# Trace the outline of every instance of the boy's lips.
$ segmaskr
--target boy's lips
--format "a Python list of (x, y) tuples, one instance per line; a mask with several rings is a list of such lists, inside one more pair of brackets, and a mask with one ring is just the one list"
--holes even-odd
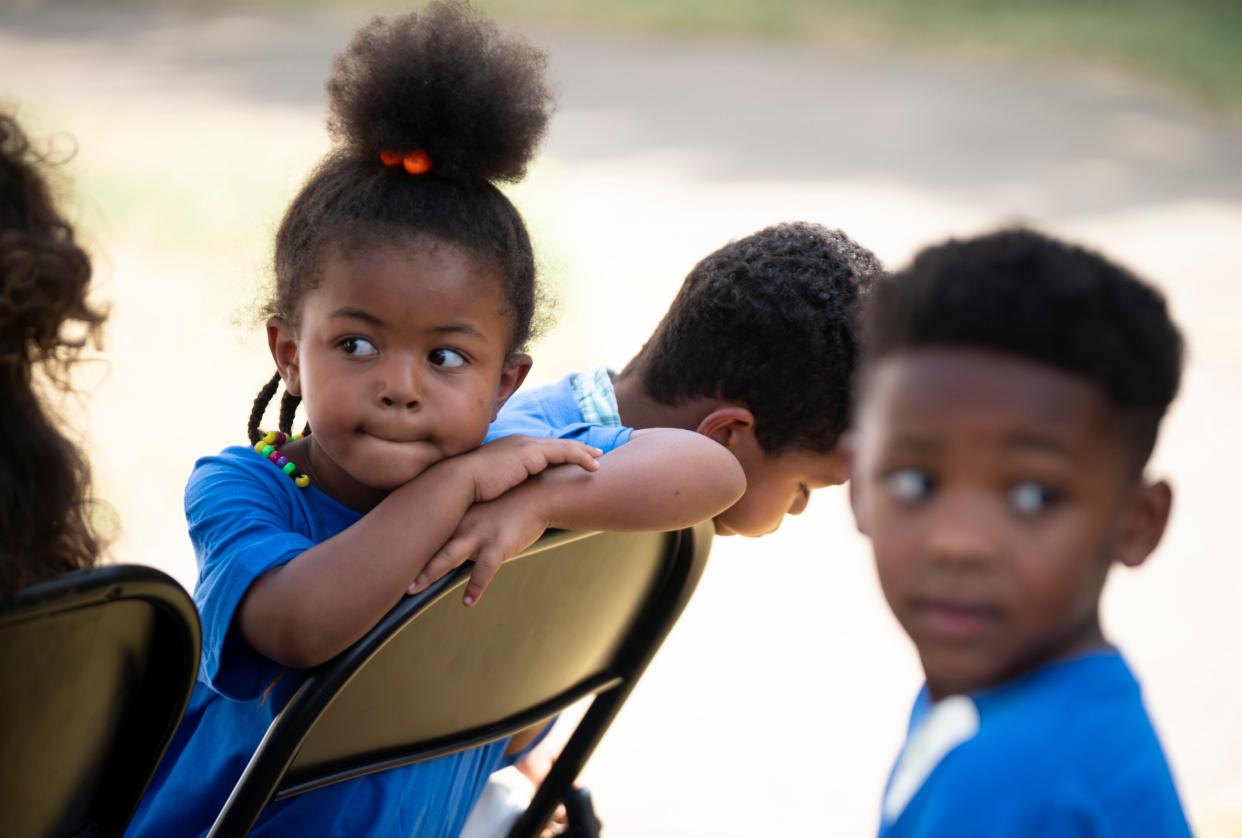
[(990, 631), (1002, 618), (1001, 608), (989, 605), (939, 600), (922, 600), (912, 603), (911, 612), (921, 634), (931, 639), (953, 641), (968, 641)]

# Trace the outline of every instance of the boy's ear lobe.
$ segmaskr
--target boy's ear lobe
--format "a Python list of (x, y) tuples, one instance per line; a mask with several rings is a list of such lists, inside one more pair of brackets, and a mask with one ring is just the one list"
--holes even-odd
[(290, 324), (284, 318), (273, 316), (267, 322), (266, 326), (269, 348), (287, 392), (300, 396), (300, 373), (298, 361), (297, 342), (296, 334)]
[(1153, 484), (1140, 486), (1132, 500), (1121, 534), (1116, 560), (1127, 566), (1136, 567), (1142, 564), (1157, 547), (1166, 529), (1172, 507), (1172, 489), (1166, 481), (1159, 481)]
[(696, 429), (698, 433), (708, 437), (730, 449), (734, 448), (743, 438), (754, 438), (755, 422), (753, 414), (746, 408), (738, 406), (726, 406), (712, 412), (702, 419)]
[(507, 358), (502, 371), (492, 414), (492, 422), (496, 419), (499, 411), (504, 404), (521, 385), (532, 367), (533, 361), (529, 355), (522, 353), (514, 353)]

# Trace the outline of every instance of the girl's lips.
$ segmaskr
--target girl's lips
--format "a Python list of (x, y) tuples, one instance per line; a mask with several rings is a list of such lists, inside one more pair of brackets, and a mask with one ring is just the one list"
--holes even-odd
[(916, 604), (913, 609), (916, 620), (922, 626), (924, 633), (934, 638), (953, 641), (972, 640), (992, 629), (1001, 617), (1000, 610), (994, 607), (943, 602), (922, 602)]

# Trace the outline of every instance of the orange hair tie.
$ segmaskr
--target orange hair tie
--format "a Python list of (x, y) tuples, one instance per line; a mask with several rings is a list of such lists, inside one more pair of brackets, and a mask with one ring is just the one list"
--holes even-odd
[(380, 152), (380, 159), (385, 166), (395, 166), (399, 164), (411, 175), (416, 175), (428, 172), (431, 167), (431, 159), (425, 150), (419, 149), (403, 155), (393, 151), (384, 150)]

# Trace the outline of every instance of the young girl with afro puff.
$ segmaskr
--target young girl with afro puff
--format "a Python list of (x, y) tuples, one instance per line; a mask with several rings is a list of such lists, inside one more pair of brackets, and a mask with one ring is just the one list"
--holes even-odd
[[(359, 639), (402, 597), (474, 504), (493, 500), (528, 479), (552, 479), (562, 491), (541, 493), (526, 537), (480, 551), (464, 602), (473, 605), (500, 564), (551, 527), (574, 529), (675, 529), (709, 518), (731, 504), (743, 491), (742, 471), (726, 450), (692, 433), (660, 429), (621, 440), (604, 433), (575, 440), (508, 437), (481, 446), (490, 423), (532, 364), (521, 350), (531, 336), (536, 294), (532, 246), (520, 214), (494, 183), (521, 177), (551, 111), (542, 54), (502, 35), (462, 4), (435, 3), (420, 12), (364, 26), (336, 62), (328, 87), (336, 148), (315, 170), (285, 214), (275, 247), (276, 290), (266, 331), (277, 373), (257, 398), (249, 421), (250, 443), (198, 460), (186, 490), (187, 519), (200, 570), (195, 596), (204, 627), (200, 674), (187, 714), (131, 825), (131, 835), (198, 835), (208, 830), (266, 729), (301, 681), (299, 670), (323, 663)], [(268, 805), (253, 835), (456, 836), (491, 773), (514, 759), (518, 743), (503, 740), (460, 753), (347, 781)], [(280, 431), (259, 430), (263, 410), (283, 381)], [(292, 432), (299, 402), (308, 422), (303, 436)]]

